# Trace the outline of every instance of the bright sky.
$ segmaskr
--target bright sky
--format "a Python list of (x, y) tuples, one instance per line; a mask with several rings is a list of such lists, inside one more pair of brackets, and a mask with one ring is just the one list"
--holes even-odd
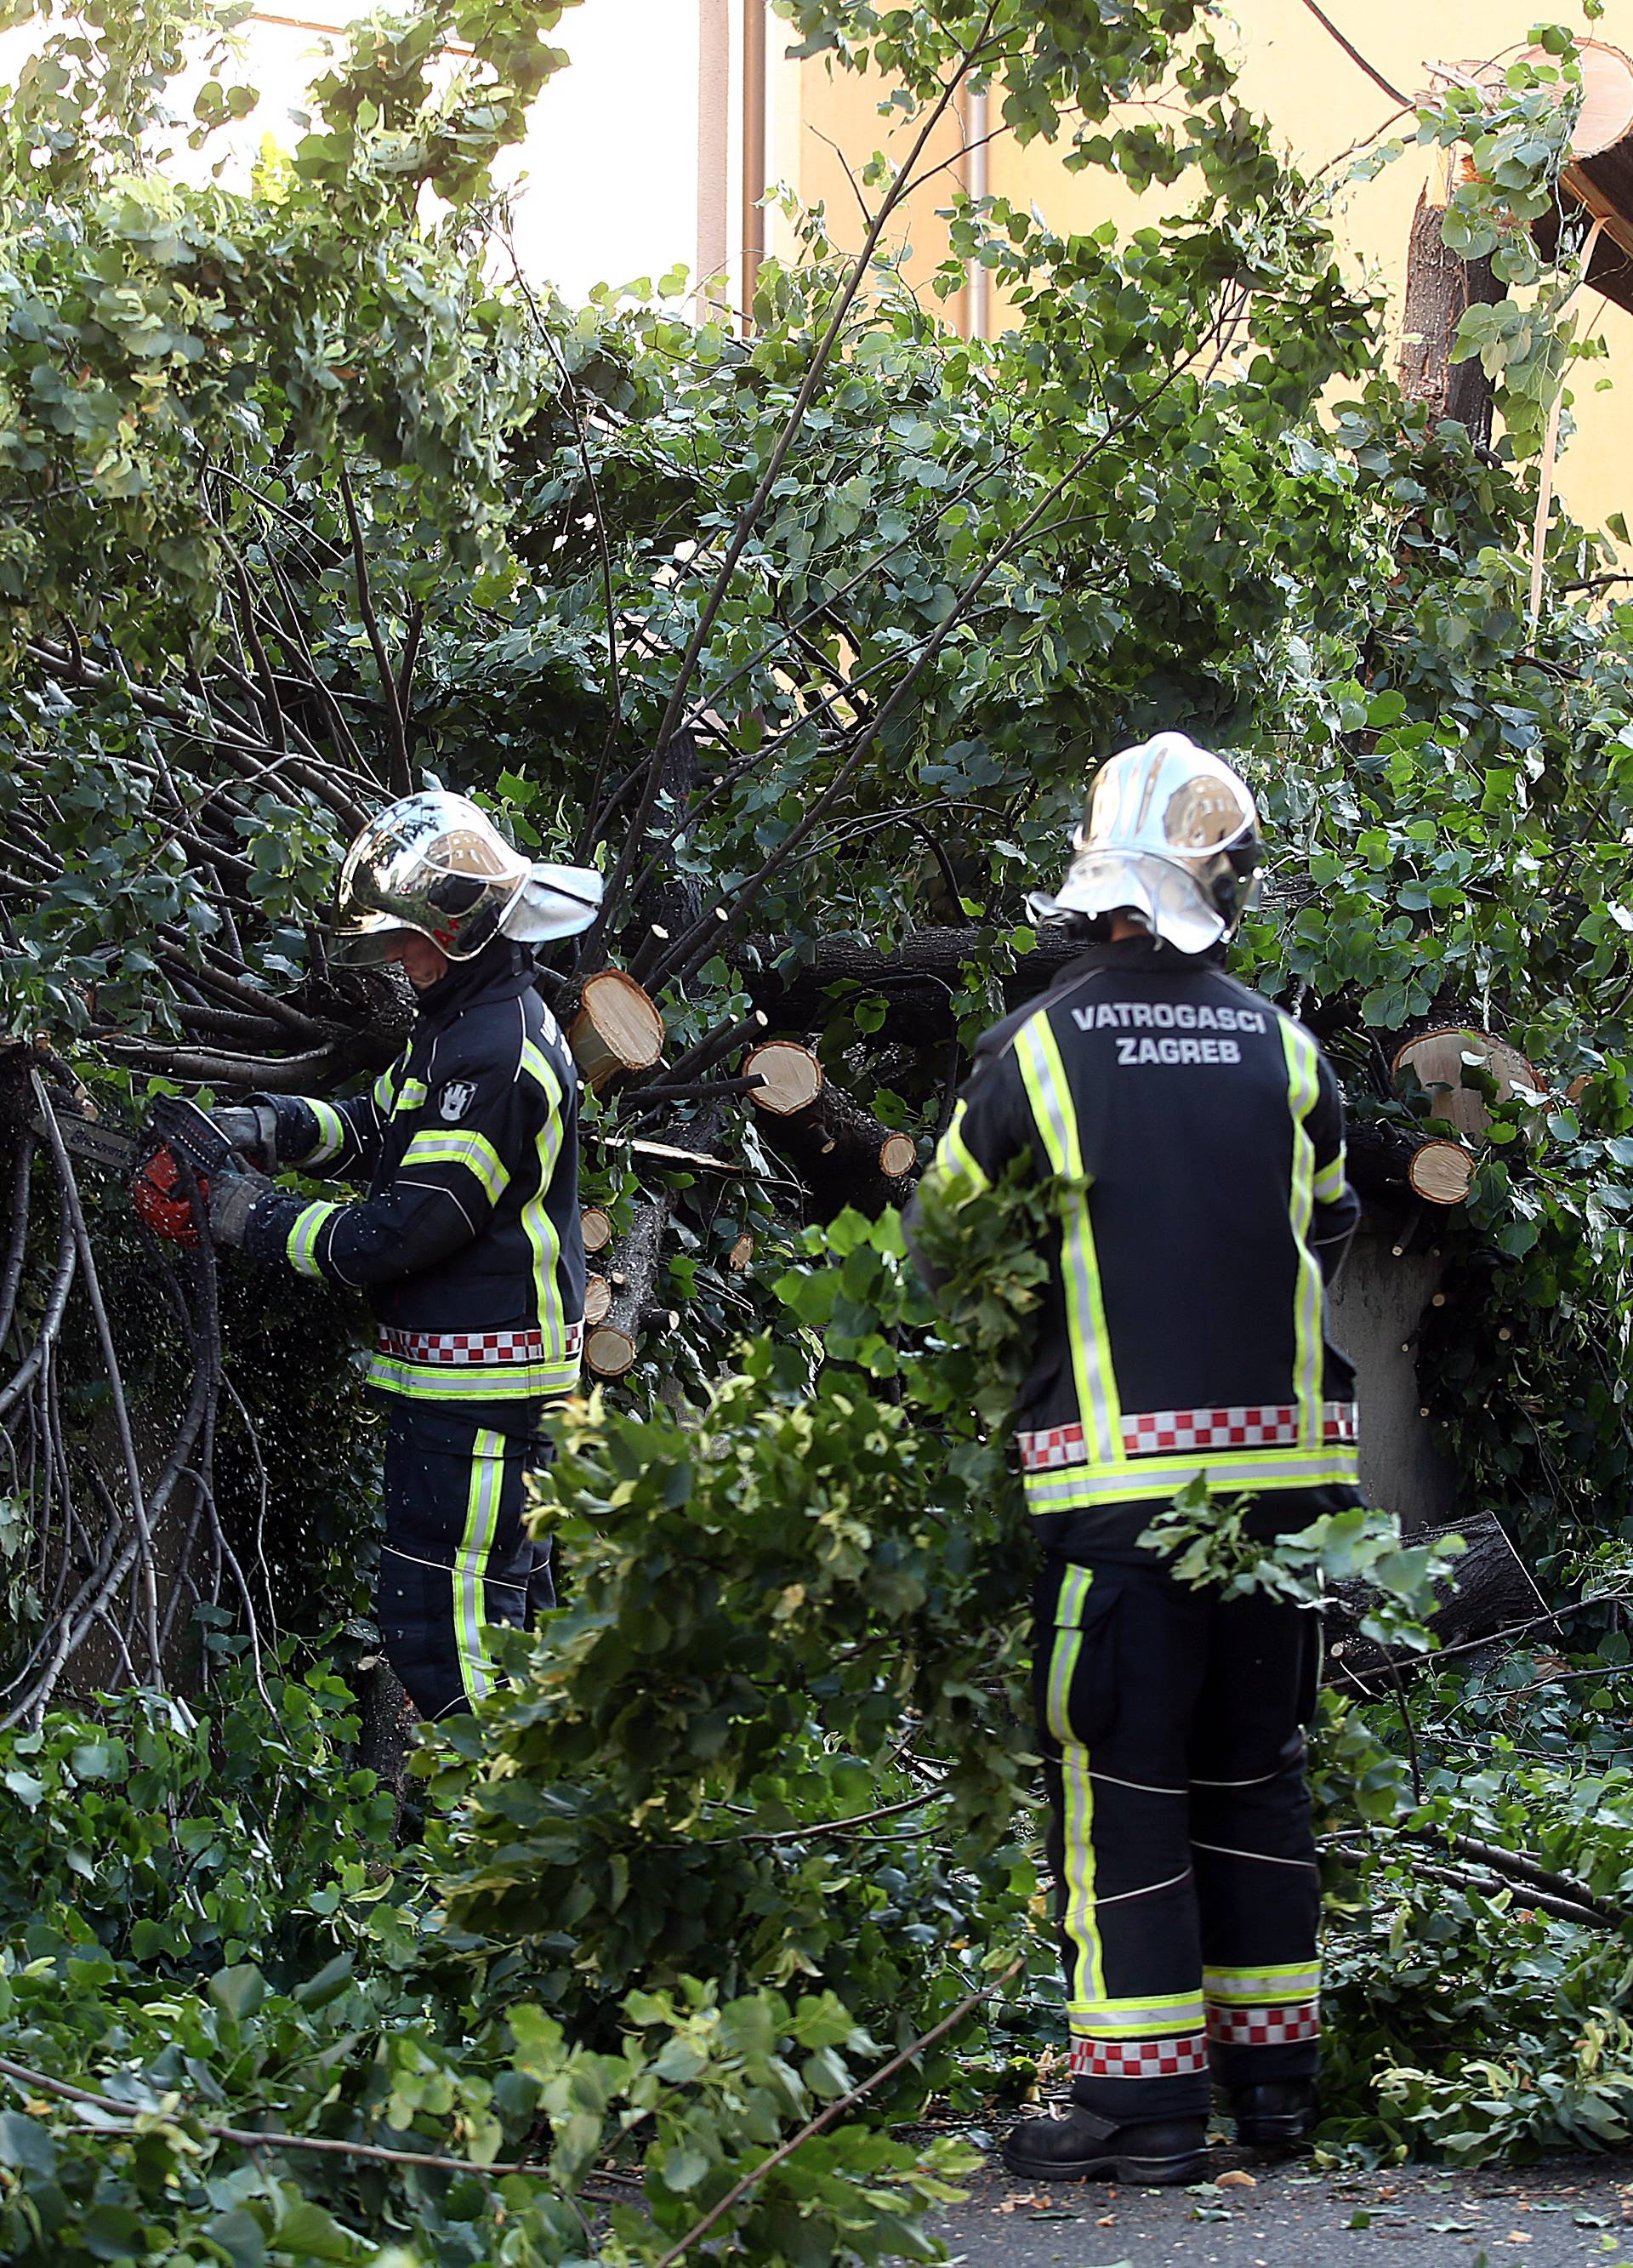
[[(596, 282), (620, 284), (696, 261), (697, 18), (686, 0), (596, 0), (567, 11), (552, 39), (572, 56), (571, 66), (547, 85), (534, 107), (529, 136), (508, 172), (525, 181), (517, 217), (517, 245), (528, 272), (577, 302)], [(260, 90), (261, 99), (252, 117), (212, 142), (207, 165), (229, 146), (246, 166), (266, 136), (288, 147), (301, 130), (290, 116), (324, 62), (325, 26), (338, 28), (362, 9), (343, 0), (293, 0), (289, 12), (260, 11), (242, 27), (243, 77)], [(37, 26), (0, 33), (0, 85), (10, 85), (40, 36)], [(184, 90), (189, 104), (197, 80)]]

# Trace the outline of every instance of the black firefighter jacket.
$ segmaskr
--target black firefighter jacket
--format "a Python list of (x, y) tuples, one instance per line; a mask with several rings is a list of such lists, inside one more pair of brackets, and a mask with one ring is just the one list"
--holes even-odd
[(995, 1182), (1018, 1156), (1059, 1187), (1034, 1359), (1018, 1401), (1018, 1448), (1039, 1542), (1055, 1550), (1144, 1526), (1152, 1500), (1165, 1500), (1199, 1474), (1216, 1492), (1256, 1498), (1262, 1527), (1282, 1528), (1358, 1500), (1353, 1369), (1325, 1337), (1325, 1285), (1351, 1236), (1360, 1208), (1345, 1179), (1342, 1100), (1333, 1074), (1307, 1028), (1227, 976), (1212, 956), (1184, 956), (1143, 939), (1087, 949), (1042, 997), (983, 1036), (973, 1074), (926, 1177), (925, 1204)]
[(342, 1101), (267, 1096), (277, 1113), (279, 1162), (369, 1181), (366, 1198), (345, 1204), (271, 1195), (254, 1208), (246, 1243), (252, 1256), (368, 1291), (379, 1328), (369, 1381), (394, 1394), (442, 1403), (533, 1401), (574, 1391), (579, 1367), (585, 1274), (577, 1199), (577, 1077), (561, 1030), (534, 990), (526, 954), (500, 939), (467, 964), (457, 964), (422, 996), (408, 1048), (366, 1094)]

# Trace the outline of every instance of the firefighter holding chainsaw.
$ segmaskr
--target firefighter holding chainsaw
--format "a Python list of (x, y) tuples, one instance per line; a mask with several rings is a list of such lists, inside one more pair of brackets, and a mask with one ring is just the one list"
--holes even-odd
[[(438, 791), (408, 797), (386, 809), (353, 843), (338, 882), (336, 959), (401, 964), (416, 995), (416, 1017), (406, 1050), (365, 1094), (341, 1101), (257, 1094), (186, 1139), (189, 1163), (206, 1184), (210, 1238), (259, 1260), (366, 1292), (379, 1328), (367, 1376), (386, 1399), (385, 1537), (377, 1606), (388, 1657), (421, 1715), (435, 1719), (469, 1707), (495, 1683), (482, 1631), (490, 1622), (521, 1624), (550, 1598), (548, 1563), (521, 1531), (524, 1475), (545, 1451), (537, 1429), (545, 1406), (574, 1390), (578, 1373), (585, 1277), (577, 1185), (576, 1072), (561, 1031), (533, 986), (529, 945), (587, 928), (600, 900), (600, 877), (585, 869), (530, 864), (465, 799)], [(284, 1194), (268, 1176), (285, 1166), (368, 1182), (364, 1198), (341, 1203)], [(177, 1176), (161, 1120), (136, 1192), (149, 1219), (157, 1219)]]
[(1078, 927), (1085, 947), (1042, 998), (987, 1035), (920, 1200), (954, 1210), (1011, 1169), (1053, 1183), (1047, 1293), (1016, 1420), (1025, 1495), (1041, 1557), (1034, 1596), (1033, 1683), (1067, 1986), (1072, 2085), (1062, 2114), (1022, 2122), (1004, 2144), (1009, 2170), (1030, 2179), (1108, 2176), (1144, 2184), (1195, 2181), (1203, 2162), (1212, 2080), (1227, 2090), (1242, 2141), (1291, 2143), (1313, 2124), (1319, 2043), (1318, 1878), (1303, 1749), (1320, 1665), (1316, 1617), (1261, 1592), (1231, 1600), (1181, 1585), (1138, 1540), (1155, 1515), (1198, 1474), (1216, 1497), (1250, 1498), (1253, 1532), (1272, 1535), (1358, 1502), (1353, 1372), (1324, 1336), (1324, 1291), (1359, 1213), (1345, 1179), (1342, 1102), (1333, 1074), (1305, 1027), (1225, 974), (1223, 948), (1251, 897), (1261, 850), (1256, 809), (1237, 775), (1179, 733), (1166, 733), (1109, 761), (1096, 779), (1066, 882), (1033, 912)]

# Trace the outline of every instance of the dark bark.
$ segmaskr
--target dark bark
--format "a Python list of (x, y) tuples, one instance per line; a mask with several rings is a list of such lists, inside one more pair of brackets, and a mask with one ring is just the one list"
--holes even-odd
[[(1428, 1626), (1446, 1647), (1460, 1646), (1509, 1629), (1538, 1613), (1538, 1589), (1493, 1514), (1481, 1513), (1457, 1521), (1451, 1532), (1462, 1535), (1468, 1548), (1454, 1566), (1445, 1604), (1429, 1618)], [(1380, 1647), (1357, 1634), (1368, 1594), (1363, 1585), (1339, 1586), (1326, 1609), (1329, 1682), (1386, 1677), (1387, 1660)]]
[(359, 1766), (374, 1772), (381, 1786), (394, 1797), (397, 1826), (401, 1826), (408, 1780), (408, 1762), (415, 1719), (414, 1708), (390, 1663), (380, 1654), (362, 1673), (358, 1681), (361, 1722), (357, 1754)]
[[(945, 927), (921, 929), (886, 949), (847, 936), (819, 941), (808, 958), (777, 967), (778, 945), (768, 939), (751, 941), (750, 954), (761, 964), (745, 976), (750, 995), (769, 1014), (774, 1028), (819, 1028), (834, 1012), (828, 988), (843, 986), (883, 996), (888, 1006), (885, 1032), (897, 1023), (918, 1037), (948, 1035), (955, 1026), (954, 993), (966, 964), (987, 968), (1002, 963), (1006, 953), (989, 929)], [(1082, 940), (1060, 930), (1040, 930), (1034, 951), (1015, 957), (1000, 976), (1006, 1006), (1016, 1006), (1044, 989), (1058, 971), (1084, 950)]]
[(891, 1204), (904, 1204), (911, 1193), (915, 1174), (886, 1174), (880, 1167), (880, 1148), (893, 1132), (859, 1101), (829, 1080), (807, 1108), (785, 1117), (761, 1113), (758, 1123), (762, 1139), (793, 1167), (810, 1197), (812, 1214), (828, 1219), (849, 1205), (873, 1218)]

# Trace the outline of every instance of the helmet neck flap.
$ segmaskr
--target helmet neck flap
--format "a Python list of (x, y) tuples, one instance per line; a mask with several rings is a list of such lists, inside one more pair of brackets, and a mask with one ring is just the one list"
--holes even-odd
[(1230, 767), (1179, 732), (1167, 732), (1109, 759), (1094, 780), (1084, 821), (1074, 834), (1074, 858), (1058, 893), (1032, 895), (1029, 909), (1044, 922), (1126, 910), (1157, 937), (1183, 954), (1199, 954), (1230, 935), (1254, 899), (1262, 848), (1256, 809), (1246, 785)]

